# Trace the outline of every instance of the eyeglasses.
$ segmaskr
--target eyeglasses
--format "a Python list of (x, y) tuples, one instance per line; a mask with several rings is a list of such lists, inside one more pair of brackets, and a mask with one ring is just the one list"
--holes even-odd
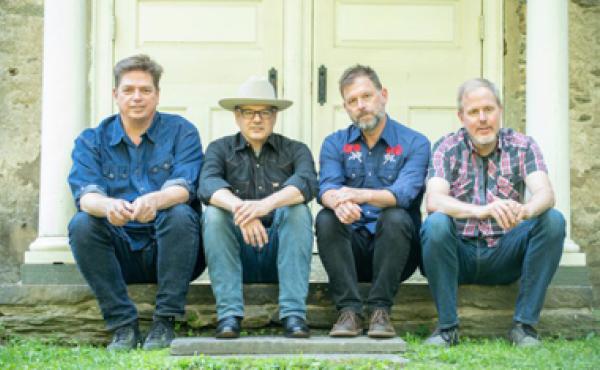
[(241, 114), (244, 119), (248, 119), (249, 120), (254, 119), (255, 115), (257, 114), (259, 115), (261, 119), (268, 119), (272, 118), (276, 111), (273, 109), (263, 110), (259, 110), (245, 109), (237, 108), (237, 109)]

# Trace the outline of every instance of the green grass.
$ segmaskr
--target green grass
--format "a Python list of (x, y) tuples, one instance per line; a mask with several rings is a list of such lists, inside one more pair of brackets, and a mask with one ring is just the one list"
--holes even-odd
[[(148, 352), (138, 350), (125, 353), (111, 353), (102, 348), (89, 346), (70, 346), (47, 343), (29, 339), (11, 339), (0, 345), (0, 369), (196, 369), (388, 369), (397, 367), (397, 364), (374, 360), (363, 360), (336, 362), (319, 361), (308, 358), (292, 359), (218, 359), (202, 356), (191, 358), (170, 358), (167, 350)], [(402, 356), (410, 360), (406, 368), (411, 369), (521, 369), (525, 368), (546, 369), (600, 369), (600, 337), (590, 334), (588, 338), (576, 340), (552, 339), (545, 340), (542, 347), (530, 349), (513, 348), (507, 341), (501, 339), (489, 340), (474, 340), (464, 339), (459, 346), (448, 349), (429, 348), (421, 344), (422, 338), (413, 336), (405, 337), (408, 343), (408, 351)]]

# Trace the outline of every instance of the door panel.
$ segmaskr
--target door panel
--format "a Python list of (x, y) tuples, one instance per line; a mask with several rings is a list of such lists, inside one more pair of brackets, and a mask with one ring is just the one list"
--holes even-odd
[(197, 0), (165, 1), (143, 0), (120, 0), (115, 2), (116, 31), (115, 46), (115, 60), (138, 53), (146, 53), (163, 66), (164, 72), (161, 84), (161, 94), (159, 110), (180, 114), (194, 123), (199, 129), (204, 146), (221, 136), (237, 132), (233, 114), (220, 108), (218, 100), (235, 94), (239, 85), (251, 75), (261, 74), (267, 77), (268, 70), (273, 67), (280, 71), (283, 64), (283, 6), (281, 0), (211, 1)]
[[(339, 0), (314, 0), (314, 75), (317, 79), (318, 68), (322, 65), (327, 66), (327, 104), (313, 103), (312, 149), (317, 157), (323, 138), (335, 130), (346, 127), (350, 121), (343, 107), (338, 85), (338, 80), (345, 68), (358, 63), (373, 67), (389, 92), (387, 111), (392, 117), (425, 134), (433, 142), (443, 134), (456, 130), (460, 126), (456, 117), (455, 98), (457, 86), (466, 79), (481, 76), (481, 52), (482, 48), (479, 30), (481, 10), (481, 0), (449, 0), (431, 1), (383, 0), (379, 1)], [(319, 85), (315, 83), (313, 94), (317, 96)]]

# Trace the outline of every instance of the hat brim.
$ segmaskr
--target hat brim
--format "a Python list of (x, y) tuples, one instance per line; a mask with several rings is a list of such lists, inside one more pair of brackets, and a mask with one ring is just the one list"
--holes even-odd
[(276, 107), (280, 111), (286, 109), (291, 106), (293, 102), (288, 100), (278, 99), (271, 99), (249, 98), (226, 98), (220, 100), (218, 102), (221, 107), (227, 110), (233, 111), (237, 106), (248, 105), (268, 105)]

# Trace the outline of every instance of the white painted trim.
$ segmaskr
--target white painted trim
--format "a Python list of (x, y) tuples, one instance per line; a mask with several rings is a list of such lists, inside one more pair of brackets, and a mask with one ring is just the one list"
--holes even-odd
[(95, 126), (104, 118), (114, 112), (113, 103), (111, 92), (113, 87), (113, 80), (112, 69), (114, 61), (114, 43), (115, 31), (114, 0), (92, 0), (91, 25), (91, 51), (89, 80), (90, 92), (90, 125)]
[(498, 86), (502, 95), (504, 95), (503, 82), (504, 39), (504, 8), (502, 0), (482, 0), (482, 10), (484, 17), (484, 38), (482, 48), (482, 77), (488, 79)]

